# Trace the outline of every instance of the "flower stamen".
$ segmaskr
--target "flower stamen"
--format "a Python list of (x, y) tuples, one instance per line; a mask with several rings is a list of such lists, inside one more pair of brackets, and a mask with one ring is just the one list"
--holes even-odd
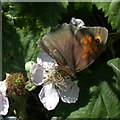
[(52, 83), (53, 87), (57, 89), (60, 89), (62, 91), (67, 91), (68, 87), (69, 84), (66, 82), (66, 79), (70, 78), (69, 77), (66, 73), (57, 66), (56, 67), (54, 63), (52, 67), (47, 73), (48, 77), (48, 79), (49, 80), (45, 81), (44, 85), (51, 83)]

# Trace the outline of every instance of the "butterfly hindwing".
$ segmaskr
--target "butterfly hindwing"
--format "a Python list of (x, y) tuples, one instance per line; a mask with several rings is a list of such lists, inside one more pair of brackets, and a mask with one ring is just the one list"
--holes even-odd
[(76, 31), (75, 36), (74, 50), (74, 54), (75, 64), (76, 72), (78, 72), (84, 69), (90, 65), (96, 58), (100, 53), (107, 40), (108, 32), (106, 28), (102, 27), (85, 27), (83, 28), (82, 28)]

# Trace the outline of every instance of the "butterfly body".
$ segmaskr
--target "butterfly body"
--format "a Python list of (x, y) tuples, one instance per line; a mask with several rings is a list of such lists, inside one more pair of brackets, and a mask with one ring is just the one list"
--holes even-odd
[(38, 46), (48, 53), (51, 57), (55, 59), (60, 66), (71, 76), (75, 78), (75, 77), (76, 72), (78, 72), (84, 69), (90, 65), (96, 58), (100, 53), (103, 47), (107, 41), (108, 33), (107, 29), (103, 27), (82, 27), (78, 29), (74, 26), (73, 25), (64, 23), (64, 24), (58, 26), (54, 29), (52, 29), (49, 33), (45, 34), (43, 38), (43, 42), (39, 40), (38, 42)]

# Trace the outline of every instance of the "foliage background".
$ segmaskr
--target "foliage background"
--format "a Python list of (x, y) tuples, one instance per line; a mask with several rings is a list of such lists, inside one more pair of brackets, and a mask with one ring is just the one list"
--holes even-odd
[[(41, 87), (39, 87), (27, 95), (27, 99), (26, 112), (25, 120), (35, 120), (46, 119), (50, 120), (54, 116), (61, 117), (65, 119), (68, 118), (120, 118), (119, 104), (120, 92), (120, 86), (119, 88), (120, 80), (120, 60), (119, 56), (120, 34), (120, 2), (115, 2), (112, 0), (112, 2), (95, 2), (72, 2), (40, 3), (29, 3), (31, 2), (24, 3), (20, 2), (15, 3), (9, 2), (2, 2), (2, 55), (3, 79), (5, 79), (5, 73), (18, 72), (23, 73), (27, 81), (26, 73), (24, 69), (25, 63), (31, 60), (36, 61), (37, 53), (41, 50), (37, 47), (36, 43), (38, 39), (42, 39), (43, 35), (58, 24), (61, 24), (65, 22), (69, 23), (72, 17), (79, 18), (83, 20), (86, 26), (103, 26), (107, 28), (109, 32), (108, 42), (105, 46), (101, 54), (92, 65), (91, 64), (88, 68), (77, 74), (77, 81), (80, 88), (80, 96), (78, 101), (74, 104), (65, 104), (61, 100), (55, 110), (51, 111), (47, 111), (43, 106), (39, 100), (38, 95)], [(8, 114), (9, 115), (15, 115), (13, 111), (15, 109), (13, 105)], [(15, 116), (18, 116), (17, 112)]]

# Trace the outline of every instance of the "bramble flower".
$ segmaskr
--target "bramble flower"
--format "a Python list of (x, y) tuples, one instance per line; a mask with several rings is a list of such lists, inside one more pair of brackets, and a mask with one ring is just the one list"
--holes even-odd
[(53, 110), (57, 105), (59, 101), (59, 99), (60, 97), (62, 101), (66, 103), (75, 103), (77, 101), (79, 93), (79, 89), (77, 85), (73, 82), (72, 82), (70, 77), (61, 69), (60, 68), (56, 62), (49, 56), (43, 51), (39, 53), (37, 59), (37, 63), (35, 63), (30, 71), (31, 79), (31, 80), (36, 86), (43, 85), (43, 87), (38, 95), (40, 100), (44, 106), (47, 110)]
[(83, 21), (80, 19), (76, 19), (73, 17), (70, 22), (70, 24), (71, 24), (79, 29), (79, 28), (84, 26), (85, 25)]
[(0, 81), (0, 115), (6, 115), (8, 112), (9, 106), (9, 102), (7, 97), (6, 94), (7, 87), (6, 86), (6, 80), (2, 81)]

